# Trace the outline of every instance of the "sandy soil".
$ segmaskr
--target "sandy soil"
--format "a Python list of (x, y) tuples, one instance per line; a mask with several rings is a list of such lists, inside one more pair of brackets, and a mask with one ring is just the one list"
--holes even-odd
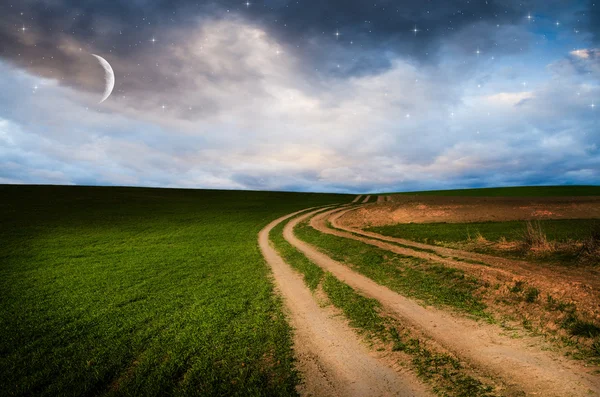
[(499, 327), (455, 316), (431, 307), (424, 308), (415, 302), (402, 296), (337, 262), (292, 235), (294, 225), (313, 214), (309, 213), (298, 218), (289, 223), (284, 230), (284, 237), (311, 260), (365, 295), (379, 300), (386, 310), (400, 319), (411, 323), (433, 339), (492, 378), (497, 377), (503, 380), (511, 394), (520, 389), (527, 393), (548, 396), (580, 396), (600, 393), (600, 379), (589, 374), (581, 364), (569, 360), (556, 353), (539, 350), (539, 340), (529, 337), (514, 339), (504, 335)]
[(270, 223), (259, 233), (259, 246), (267, 262), (271, 266), (277, 288), (283, 298), (294, 331), (294, 347), (298, 360), (298, 367), (303, 376), (304, 382), (299, 391), (301, 395), (320, 396), (427, 396), (431, 395), (423, 385), (410, 373), (398, 373), (376, 358), (358, 338), (354, 331), (339, 317), (334, 317), (332, 309), (320, 307), (298, 273), (285, 263), (269, 243), (268, 235), (271, 229), (279, 223), (295, 214), (289, 214)]
[(392, 201), (363, 207), (354, 212), (348, 214), (344, 219), (345, 225), (360, 228), (370, 226), (380, 226), (401, 223), (418, 223), (441, 222), (456, 223), (469, 222), (521, 220), (546, 219), (576, 219), (593, 218), (600, 219), (600, 197), (569, 197), (523, 198), (501, 197), (497, 198), (485, 197), (453, 197), (392, 195)]

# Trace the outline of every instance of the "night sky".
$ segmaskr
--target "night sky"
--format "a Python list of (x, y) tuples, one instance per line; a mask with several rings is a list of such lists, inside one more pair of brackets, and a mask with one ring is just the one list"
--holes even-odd
[[(342, 0), (195, 1), (189, 0), (3, 0), (0, 4), (0, 183), (81, 184), (273, 190), (365, 192), (517, 185), (600, 184), (600, 1), (550, 0), (452, 0), (388, 1)], [(101, 55), (113, 66), (116, 82), (111, 97), (99, 104), (104, 88), (104, 69), (91, 54)]]

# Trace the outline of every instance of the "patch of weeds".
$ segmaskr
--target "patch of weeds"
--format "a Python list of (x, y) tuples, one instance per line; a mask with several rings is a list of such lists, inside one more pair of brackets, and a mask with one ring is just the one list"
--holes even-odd
[(529, 303), (534, 303), (538, 298), (540, 293), (538, 289), (534, 287), (529, 287), (525, 293), (525, 301)]
[(590, 235), (584, 240), (580, 251), (578, 255), (580, 262), (588, 263), (592, 265), (600, 264), (599, 260), (600, 256), (600, 222), (597, 222), (592, 225), (590, 232)]
[(600, 338), (596, 338), (592, 344), (591, 346), (592, 352), (594, 356), (600, 357)]
[(519, 293), (523, 291), (523, 288), (525, 284), (525, 282), (521, 281), (517, 281), (514, 286), (509, 288), (509, 291), (513, 293)]
[(600, 327), (593, 323), (593, 322), (581, 320), (582, 319), (577, 319), (573, 322), (572, 322), (569, 328), (570, 332), (573, 336), (579, 336), (592, 338), (595, 337), (600, 336)]
[(576, 311), (576, 307), (574, 303), (568, 303), (561, 301), (557, 300), (554, 298), (549, 294), (547, 296), (547, 300), (546, 309), (549, 310), (553, 311), (570, 312), (574, 312)]
[(522, 247), (525, 251), (534, 249), (537, 250), (548, 251), (552, 250), (552, 246), (548, 240), (546, 233), (542, 229), (540, 221), (530, 222), (532, 221), (527, 221), (525, 225), (525, 229), (522, 233)]

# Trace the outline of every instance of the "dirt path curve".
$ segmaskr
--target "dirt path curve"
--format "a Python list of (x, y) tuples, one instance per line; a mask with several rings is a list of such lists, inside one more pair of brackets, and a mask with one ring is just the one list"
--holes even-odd
[(527, 394), (545, 396), (580, 396), (600, 394), (600, 379), (587, 373), (583, 366), (554, 353), (537, 349), (533, 338), (513, 339), (501, 334), (501, 329), (495, 326), (459, 317), (434, 308), (425, 308), (364, 276), (325, 255), (312, 246), (298, 239), (293, 232), (293, 226), (319, 211), (312, 211), (289, 222), (284, 229), (284, 238), (298, 249), (312, 261), (333, 274), (338, 278), (367, 296), (379, 300), (385, 310), (401, 320), (408, 322), (439, 343), (489, 376), (501, 378), (510, 389), (523, 389)]
[(359, 195), (357, 196), (356, 196), (354, 200), (353, 199), (352, 203), (357, 203), (358, 201), (362, 196), (363, 195)]
[(362, 201), (362, 203), (366, 203), (370, 200), (371, 196), (369, 195), (365, 196), (367, 197)]
[(398, 373), (373, 356), (351, 328), (340, 317), (334, 317), (333, 308), (320, 308), (300, 275), (284, 262), (269, 242), (269, 233), (273, 227), (297, 213), (279, 218), (268, 225), (259, 233), (259, 246), (264, 257), (272, 269), (276, 285), (282, 296), (290, 317), (290, 322), (294, 330), (294, 347), (298, 360), (298, 367), (303, 375), (304, 383), (299, 390), (302, 395), (321, 396), (428, 396), (432, 394), (410, 373)]
[[(384, 235), (346, 226), (339, 220), (347, 213), (356, 208), (349, 209), (334, 209), (323, 215), (327, 217), (332, 226), (349, 233), (340, 232), (339, 235), (336, 230), (329, 229), (324, 221), (318, 224), (310, 223), (321, 231), (359, 240), (397, 253), (419, 257), (432, 260), (469, 271), (474, 274), (493, 273), (501, 275), (500, 279), (507, 279), (516, 276), (525, 277), (536, 282), (541, 287), (548, 292), (557, 291), (564, 291), (573, 288), (573, 284), (580, 285), (579, 293), (589, 299), (597, 295), (600, 290), (600, 277), (591, 277), (588, 271), (569, 268), (563, 268), (556, 266), (542, 266), (524, 261), (504, 258), (455, 249), (436, 246)], [(434, 251), (437, 255), (421, 251), (417, 251), (388, 244), (378, 240), (382, 240), (407, 246)], [(483, 262), (493, 267), (457, 261), (446, 258), (442, 258), (438, 255)], [(577, 297), (573, 296), (568, 298), (578, 301)]]

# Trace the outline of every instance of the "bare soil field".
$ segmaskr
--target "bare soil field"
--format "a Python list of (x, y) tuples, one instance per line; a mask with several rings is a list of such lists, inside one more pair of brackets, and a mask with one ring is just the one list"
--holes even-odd
[(460, 197), (393, 195), (390, 201), (373, 203), (346, 214), (341, 221), (344, 225), (357, 228), (362, 228), (372, 226), (382, 226), (400, 223), (427, 223), (442, 222), (451, 223), (550, 219), (600, 219), (600, 197), (538, 197), (534, 198), (506, 197)]

